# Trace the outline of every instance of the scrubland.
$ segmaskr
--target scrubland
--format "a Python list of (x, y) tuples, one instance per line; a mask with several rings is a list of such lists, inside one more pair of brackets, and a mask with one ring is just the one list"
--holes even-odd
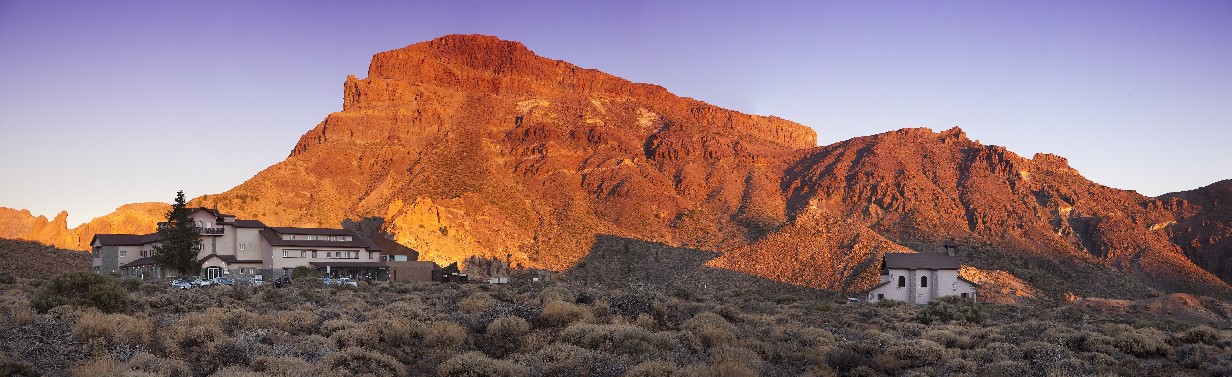
[(299, 285), (289, 288), (227, 286), (176, 291), (165, 284), (115, 280), (84, 292), (70, 292), (74, 277), (55, 280), (0, 279), (0, 375), (256, 376), (349, 375), (402, 376), (610, 376), (963, 375), (996, 376), (1144, 375), (1232, 375), (1232, 331), (1191, 323), (1139, 319), (1132, 315), (1105, 316), (1065, 304), (1047, 306), (974, 304), (950, 299), (918, 307), (901, 303), (857, 304), (765, 294), (755, 290), (696, 291), (643, 288), (606, 289), (565, 283), (492, 285), (421, 283), (381, 283), (349, 287)]

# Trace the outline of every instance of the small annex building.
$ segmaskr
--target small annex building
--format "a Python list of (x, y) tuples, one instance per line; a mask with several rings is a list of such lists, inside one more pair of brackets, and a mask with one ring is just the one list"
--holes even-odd
[(896, 300), (916, 304), (926, 304), (937, 297), (954, 296), (975, 300), (977, 284), (963, 278), (958, 274), (961, 264), (957, 258), (948, 254), (929, 252), (920, 253), (888, 253), (884, 255), (881, 267), (881, 282), (868, 292), (866, 300), (871, 303), (883, 300)]

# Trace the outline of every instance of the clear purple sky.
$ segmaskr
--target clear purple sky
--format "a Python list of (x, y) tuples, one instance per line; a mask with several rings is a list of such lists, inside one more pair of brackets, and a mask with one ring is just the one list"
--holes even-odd
[(539, 54), (638, 81), (659, 84), (678, 94), (749, 113), (780, 116), (816, 128), (821, 144), (906, 127), (926, 126), (938, 131), (957, 125), (982, 143), (1003, 145), (1025, 156), (1044, 151), (1068, 157), (1071, 165), (1096, 182), (1153, 195), (1199, 187), (1232, 176), (1227, 144), (1232, 141), (1232, 1), (1027, 1), (807, 1), (714, 5), (727, 2), (631, 1), (492, 2), (448, 1), (392, 5), (380, 2), (172, 1), (126, 2), (0, 1), (0, 205), (51, 216), (68, 209), (71, 227), (129, 202), (170, 201), (178, 188), (193, 196), (225, 191), (286, 157), (299, 136), (341, 106), (341, 86), (348, 73), (364, 77), (372, 54), (452, 33), (480, 33), (520, 41)]

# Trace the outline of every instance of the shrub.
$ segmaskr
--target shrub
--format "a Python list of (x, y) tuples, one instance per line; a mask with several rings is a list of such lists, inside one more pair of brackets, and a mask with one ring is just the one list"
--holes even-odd
[(1137, 329), (1127, 326), (1116, 326), (1122, 330), (1113, 337), (1113, 346), (1119, 350), (1127, 354), (1139, 357), (1144, 357), (1167, 356), (1172, 348), (1164, 341), (1161, 331), (1154, 329)]
[(625, 324), (613, 324), (599, 325), (583, 323), (578, 323), (565, 328), (560, 335), (560, 339), (570, 343), (594, 350), (613, 351), (620, 353), (636, 355), (647, 354), (654, 352), (672, 350), (678, 347), (678, 342), (670, 335), (666, 333), (653, 333), (641, 327)]
[(46, 283), (36, 292), (31, 300), (31, 305), (42, 314), (53, 308), (62, 305), (70, 305), (96, 308), (106, 313), (115, 313), (125, 310), (129, 303), (128, 293), (114, 278), (89, 272), (72, 272), (57, 276)]
[(1217, 344), (1220, 335), (1218, 331), (1206, 325), (1202, 325), (1191, 328), (1175, 338), (1176, 340), (1182, 344), (1192, 344), (1199, 343), (1211, 345)]
[(913, 339), (900, 342), (892, 346), (887, 350), (887, 354), (891, 355), (905, 363), (906, 366), (912, 368), (925, 366), (938, 362), (945, 353), (944, 347), (932, 341), (924, 339)]
[(435, 322), (428, 326), (425, 336), (425, 343), (433, 348), (445, 350), (458, 348), (465, 340), (468, 334), (468, 330), (464, 326), (451, 322)]
[(577, 376), (593, 374), (593, 367), (596, 363), (597, 356), (594, 352), (569, 344), (553, 343), (534, 352), (529, 360), (536, 366), (538, 372), (545, 376)]
[(71, 332), (75, 338), (83, 342), (88, 342), (92, 339), (101, 339), (107, 347), (123, 345), (142, 347), (146, 347), (153, 328), (153, 321), (147, 318), (133, 317), (123, 314), (88, 314), (79, 319)]
[(530, 374), (526, 368), (508, 361), (492, 359), (482, 353), (475, 351), (470, 351), (450, 358), (439, 365), (437, 369), (438, 375), (445, 377), (495, 377), (524, 376)]
[(0, 272), (0, 284), (13, 284), (16, 282), (16, 278), (8, 273), (6, 272)]
[(537, 321), (546, 326), (555, 327), (567, 325), (574, 322), (584, 321), (588, 321), (592, 318), (592, 314), (584, 307), (565, 301), (551, 301), (546, 304)]
[(267, 376), (287, 376), (285, 377), (299, 376), (312, 369), (312, 365), (306, 361), (295, 357), (285, 356), (257, 356), (252, 361), (252, 369)]
[(736, 328), (724, 318), (716, 314), (709, 312), (705, 312), (699, 314), (688, 320), (683, 325), (683, 329), (685, 330), (689, 340), (695, 349), (701, 349), (723, 345), (728, 345), (733, 343), (735, 339), (734, 332)]
[(487, 311), (496, 302), (489, 294), (482, 292), (477, 292), (460, 301), (458, 305), (460, 310), (467, 313), (478, 314)]
[(970, 300), (955, 296), (948, 296), (939, 298), (933, 300), (917, 313), (917, 320), (926, 324), (934, 322), (939, 322), (962, 321), (974, 323), (981, 323), (985, 321), (989, 318), (989, 314), (988, 309), (981, 304)]
[(0, 375), (7, 376), (29, 376), (31, 377), (40, 375), (31, 364), (25, 362), (9, 359), (4, 353), (0, 353)]
[(574, 296), (573, 292), (563, 287), (555, 286), (548, 287), (539, 292), (538, 297), (542, 303), (546, 304), (553, 301), (559, 301), (574, 302)]
[(354, 375), (363, 375), (368, 374), (376, 376), (402, 376), (406, 374), (405, 367), (393, 357), (370, 350), (356, 347), (351, 347), (338, 352), (331, 353), (323, 359), (320, 368), (320, 373), (334, 373), (339, 370), (345, 370)]
[(677, 366), (669, 362), (658, 360), (651, 360), (640, 364), (631, 369), (625, 376), (630, 377), (671, 377), (679, 374)]
[[(323, 276), (321, 272), (315, 269), (305, 266), (299, 266), (294, 268), (291, 272), (291, 278), (296, 280), (301, 279), (308, 279), (317, 280)], [(301, 284), (301, 282), (296, 282), (296, 284)]]

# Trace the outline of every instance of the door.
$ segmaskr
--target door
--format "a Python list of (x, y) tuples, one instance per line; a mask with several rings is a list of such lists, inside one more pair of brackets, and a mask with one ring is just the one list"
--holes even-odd
[(222, 276), (222, 269), (219, 267), (207, 267), (206, 270), (206, 275), (207, 279), (213, 279)]

